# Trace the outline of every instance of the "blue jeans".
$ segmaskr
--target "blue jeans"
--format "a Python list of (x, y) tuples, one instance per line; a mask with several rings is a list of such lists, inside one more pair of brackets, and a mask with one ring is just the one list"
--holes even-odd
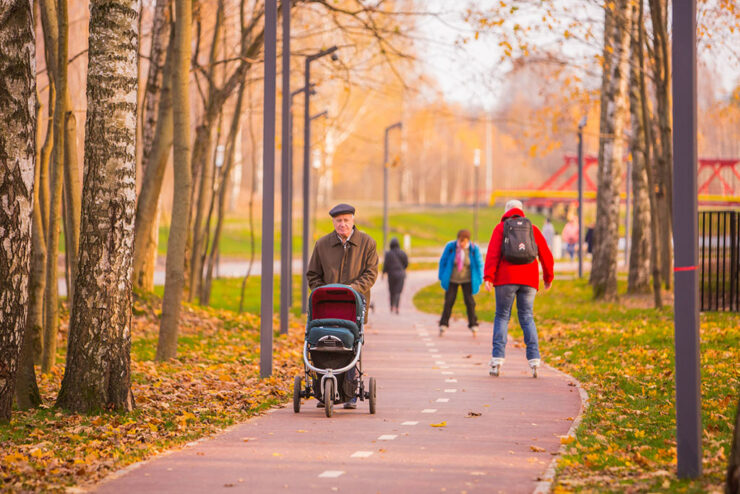
[(495, 286), (496, 306), (492, 346), (492, 358), (504, 358), (508, 331), (508, 325), (514, 300), (516, 297), (519, 323), (523, 331), (526, 348), (526, 356), (528, 360), (540, 358), (537, 333), (533, 315), (533, 305), (537, 290), (530, 286), (514, 284)]

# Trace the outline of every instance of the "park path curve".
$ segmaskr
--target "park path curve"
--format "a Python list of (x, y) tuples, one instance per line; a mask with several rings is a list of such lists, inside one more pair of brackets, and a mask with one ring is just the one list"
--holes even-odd
[(522, 349), (510, 341), (501, 378), (489, 377), (486, 367), (490, 356), (491, 323), (481, 326), (480, 334), (474, 339), (463, 321), (454, 321), (443, 338), (437, 336), (437, 317), (414, 310), (411, 299), (414, 292), (435, 280), (432, 272), (409, 272), (399, 315), (390, 314), (386, 282), (379, 281), (373, 291), (375, 310), (370, 316), (363, 359), (366, 376), (377, 377), (378, 414), (369, 415), (367, 402), (360, 402), (357, 410), (336, 409), (332, 418), (326, 418), (314, 399), (304, 401), (300, 414), (295, 414), (289, 405), (230, 428), (225, 432), (113, 475), (94, 488), (99, 493), (230, 493), (235, 492), (266, 493), (285, 492), (420, 493), (443, 492), (489, 493), (532, 492), (560, 447), (560, 436), (567, 434), (582, 405), (575, 381), (545, 366), (536, 380), (531, 377)]

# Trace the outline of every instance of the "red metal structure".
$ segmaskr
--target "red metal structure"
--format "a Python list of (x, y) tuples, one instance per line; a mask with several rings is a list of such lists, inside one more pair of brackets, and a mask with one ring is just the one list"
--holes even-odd
[[(698, 182), (699, 204), (703, 206), (736, 206), (740, 204), (740, 159), (699, 159), (698, 166)], [(573, 202), (572, 198), (563, 196), (565, 192), (577, 192), (578, 166), (578, 160), (576, 155), (564, 155), (564, 164), (541, 185), (534, 190), (531, 198), (527, 200), (527, 205), (549, 207), (557, 203)], [(591, 202), (597, 189), (596, 182), (596, 175), (598, 160), (597, 156), (584, 156), (583, 177), (585, 200)], [(548, 197), (549, 191), (554, 193)]]

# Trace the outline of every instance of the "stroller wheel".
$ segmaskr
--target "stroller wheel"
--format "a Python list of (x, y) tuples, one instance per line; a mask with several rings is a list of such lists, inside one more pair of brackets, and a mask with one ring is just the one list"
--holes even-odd
[(376, 414), (376, 381), (374, 377), (369, 378), (369, 410), (371, 414)]
[(325, 379), (324, 384), (324, 393), (323, 393), (325, 409), (325, 413), (327, 417), (331, 417), (333, 412), (334, 392), (334, 379)]
[(294, 384), (293, 397), (293, 408), (295, 413), (299, 413), (301, 405), (301, 392), (302, 380), (301, 376), (295, 376)]

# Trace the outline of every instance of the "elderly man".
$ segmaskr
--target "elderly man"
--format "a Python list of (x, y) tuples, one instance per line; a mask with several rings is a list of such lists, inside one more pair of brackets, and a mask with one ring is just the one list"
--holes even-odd
[[(378, 272), (378, 258), (376, 250), (376, 242), (367, 234), (358, 230), (354, 224), (355, 208), (347, 204), (339, 204), (329, 211), (335, 231), (324, 236), (317, 241), (311, 257), (306, 275), (309, 286), (312, 290), (321, 286), (334, 283), (339, 283), (349, 285), (365, 297), (366, 308), (370, 306), (370, 290), (377, 278)], [(344, 408), (352, 409), (357, 407), (356, 398), (344, 404)], [(355, 372), (353, 368), (348, 373), (347, 378), (355, 379)], [(366, 309), (365, 322), (367, 322), (368, 313)], [(318, 406), (322, 407), (323, 403), (319, 402)]]
[(368, 308), (370, 301), (370, 290), (377, 278), (378, 272), (378, 258), (376, 250), (376, 242), (367, 234), (358, 230), (354, 224), (355, 208), (347, 204), (339, 204), (329, 211), (335, 231), (324, 236), (317, 241), (311, 257), (306, 275), (309, 286), (312, 290), (316, 288), (327, 284), (338, 283), (349, 285), (364, 296)]

